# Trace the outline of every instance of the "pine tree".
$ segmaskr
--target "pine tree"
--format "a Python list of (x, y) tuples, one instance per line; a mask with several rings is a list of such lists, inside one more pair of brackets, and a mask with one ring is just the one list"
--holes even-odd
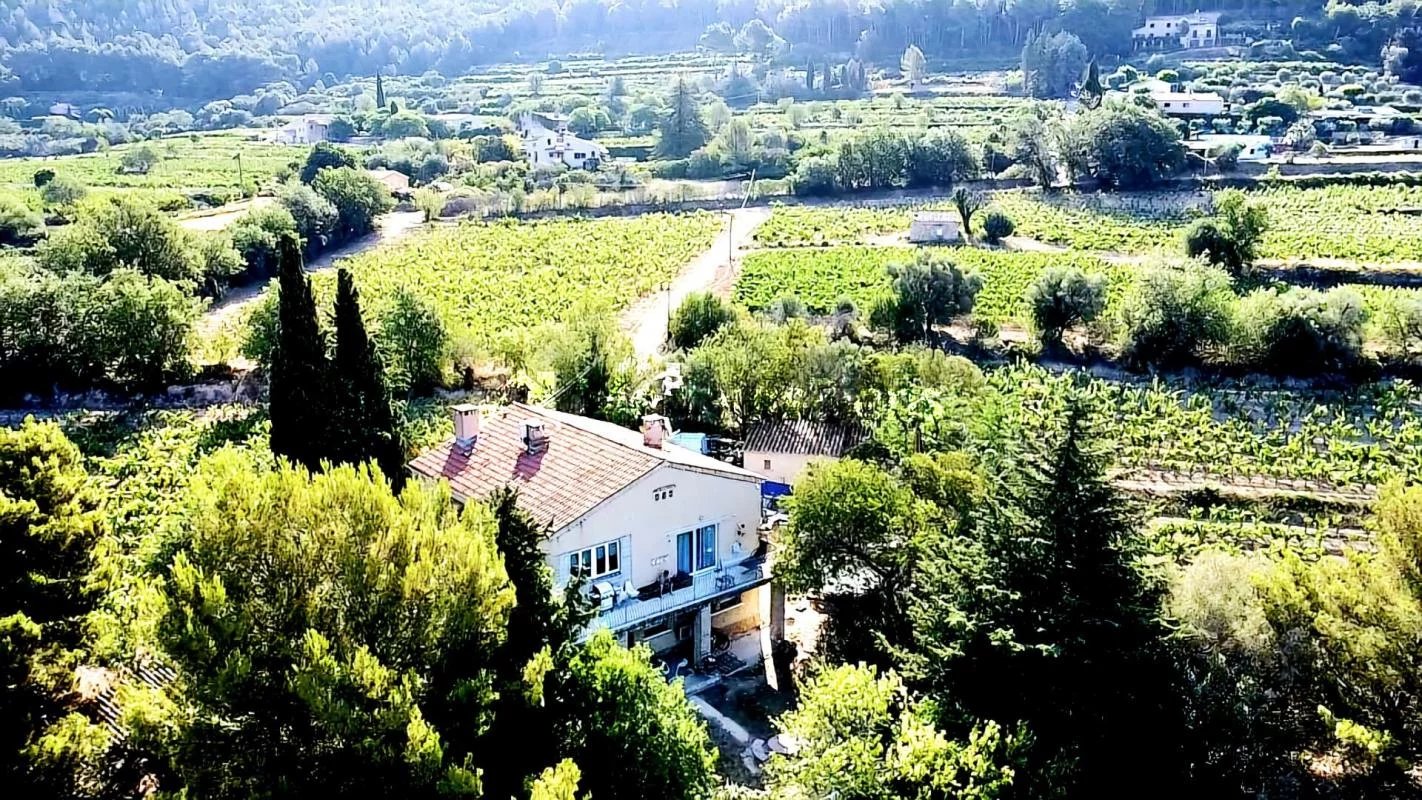
[[(995, 471), (996, 497), (975, 509), (970, 544), (955, 543), (927, 562), (915, 584), (910, 613), (915, 642), (902, 653), (908, 673), (943, 702), (948, 718), (1021, 720), (1035, 739), (1032, 768), (1024, 773), (1024, 796), (1043, 796), (1048, 786), (1082, 797), (1114, 796), (1155, 776), (1174, 786), (1184, 720), (1175, 698), (1173, 674), (1164, 650), (1166, 632), (1157, 617), (1161, 588), (1137, 567), (1141, 552), (1138, 521), (1124, 499), (1105, 477), (1106, 455), (1091, 432), (1089, 398), (1077, 387), (1065, 387), (1057, 409), (1021, 422), (1034, 433), (1021, 456), (1004, 462)], [(964, 558), (975, 547), (982, 557)]]
[(661, 122), (660, 135), (656, 149), (657, 154), (664, 157), (677, 158), (684, 157), (709, 142), (710, 134), (698, 108), (695, 96), (683, 77), (679, 77), (668, 102), (669, 107)]
[(808, 92), (813, 92), (815, 84), (815, 65), (812, 59), (807, 61), (806, 66), (806, 88)]
[(334, 307), (335, 353), (333, 362), (334, 376), (334, 407), (331, 419), (333, 440), (329, 460), (340, 463), (362, 463), (373, 459), (398, 490), (403, 483), (404, 445), (392, 406), (381, 360), (375, 344), (368, 335), (360, 309), (358, 293), (349, 270), (343, 268), (338, 271), (337, 294)]
[(384, 108), (386, 105), (386, 97), (381, 73), (377, 72), (376, 76), (375, 93), (375, 103), (378, 108)]
[(319, 325), (310, 279), (304, 273), (299, 242), (293, 234), (282, 237), (280, 248), (278, 321), (278, 334), (272, 356), (269, 398), (270, 445), (273, 452), (314, 470), (326, 455), (329, 414), (330, 372), (326, 354), (326, 341)]

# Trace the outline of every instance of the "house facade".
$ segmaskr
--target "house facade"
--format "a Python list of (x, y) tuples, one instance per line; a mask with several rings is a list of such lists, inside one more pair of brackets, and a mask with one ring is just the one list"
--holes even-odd
[(520, 116), (517, 128), (523, 148), (532, 167), (536, 169), (563, 166), (575, 169), (595, 169), (609, 159), (608, 151), (601, 144), (576, 136), (568, 130), (566, 118), (556, 115), (527, 112)]
[(1171, 48), (1175, 47), (1192, 48), (1214, 47), (1220, 44), (1221, 38), (1219, 31), (1219, 12), (1196, 12), (1191, 14), (1148, 16), (1143, 25), (1132, 31), (1133, 46), (1137, 49)]
[(1167, 92), (1153, 92), (1149, 95), (1161, 112), (1167, 116), (1187, 117), (1192, 116), (1212, 116), (1224, 114), (1229, 107), (1221, 95), (1211, 92)]
[(807, 420), (762, 421), (748, 428), (743, 450), (744, 466), (766, 478), (766, 492), (782, 493), (792, 487), (811, 465), (836, 460), (866, 439), (866, 432), (859, 426)]
[(604, 422), (521, 404), (511, 404), (486, 413), (470, 405), (454, 409), (455, 437), (413, 460), (410, 471), (425, 480), (447, 480), (457, 501), (479, 501), (506, 485), (517, 490), (520, 507), (553, 531), (542, 547), (559, 586), (577, 577), (584, 578), (598, 611), (587, 632), (607, 628), (629, 645), (643, 643), (658, 652), (678, 651), (695, 665), (717, 645), (756, 636), (750, 643), (761, 654), (784, 635), (784, 595), (770, 583), (767, 544), (761, 533), (761, 476), (672, 444), (666, 418), (647, 417), (641, 433)]
[(919, 244), (942, 243), (954, 243), (961, 240), (961, 220), (955, 212), (947, 211), (924, 211), (915, 213), (912, 219), (908, 236), (909, 242)]
[(308, 145), (329, 141), (329, 128), (334, 118), (330, 115), (311, 114), (292, 119), (274, 131), (271, 140), (278, 144), (299, 145)]

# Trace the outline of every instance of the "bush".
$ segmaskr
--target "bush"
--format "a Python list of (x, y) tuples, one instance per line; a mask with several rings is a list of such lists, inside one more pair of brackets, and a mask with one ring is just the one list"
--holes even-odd
[(807, 317), (809, 312), (805, 303), (798, 297), (794, 295), (783, 295), (773, 300), (766, 310), (766, 315), (777, 324), (783, 324), (793, 319), (803, 319)]
[(1185, 233), (1185, 253), (1192, 258), (1203, 258), (1212, 264), (1223, 267), (1235, 275), (1242, 273), (1255, 259), (1258, 245), (1268, 227), (1267, 213), (1263, 205), (1249, 202), (1243, 192), (1231, 189), (1219, 192), (1214, 196), (1215, 216), (1198, 221)]
[(1227, 343), (1230, 339), (1235, 297), (1231, 289), (1231, 277), (1222, 270), (1196, 262), (1182, 267), (1158, 266), (1144, 270), (1125, 299), (1121, 313), (1121, 327), (1123, 331), (1122, 354), (1128, 363), (1138, 367), (1152, 364), (1168, 367), (1180, 366), (1196, 361)]
[(673, 346), (679, 349), (690, 350), (719, 330), (736, 319), (736, 312), (731, 304), (709, 292), (696, 292), (687, 296), (677, 309), (670, 323), (670, 334)]
[(1221, 149), (1214, 159), (1216, 167), (1222, 172), (1233, 172), (1238, 168), (1239, 156), (1242, 148), (1235, 144), (1230, 144)]
[(1032, 324), (1045, 346), (1058, 345), (1066, 328), (1095, 320), (1105, 307), (1105, 276), (1089, 275), (1075, 267), (1052, 267), (1045, 270), (1028, 288), (1026, 298), (1030, 311)]
[(38, 170), (34, 173), (32, 178), (33, 184), (36, 188), (42, 188), (56, 177), (56, 173), (52, 170), (47, 168)]
[(200, 311), (197, 303), (171, 282), (122, 269), (103, 277), (83, 273), (62, 275), (42, 270), (0, 272), (0, 340), (8, 343), (0, 353), (0, 384), (6, 392), (47, 391), (54, 387), (77, 390), (95, 387), (115, 387), (126, 390), (152, 390), (188, 376), (191, 370), (189, 343)]
[(336, 146), (325, 142), (321, 142), (313, 146), (304, 163), (300, 173), (300, 179), (302, 183), (311, 184), (322, 170), (346, 167), (355, 167), (356, 163), (354, 158), (344, 150)]
[(1012, 235), (1015, 230), (1015, 224), (1009, 216), (1000, 210), (990, 209), (984, 215), (982, 221), (982, 232), (984, 237), (989, 243), (996, 244), (1005, 238)]
[(50, 180), (41, 188), (40, 193), (43, 204), (48, 208), (70, 208), (78, 204), (87, 194), (87, 188), (76, 179), (66, 176), (58, 176)]
[(798, 196), (822, 196), (833, 195), (838, 191), (836, 162), (829, 156), (817, 156), (800, 159), (792, 178), (793, 193)]
[(434, 308), (402, 288), (396, 295), (392, 307), (384, 315), (380, 324), (379, 343), (387, 355), (386, 362), (395, 376), (395, 384), (412, 393), (427, 391), (442, 386), (450, 360), (450, 337), (442, 319)]
[(44, 234), (44, 221), (41, 216), (12, 197), (0, 197), (0, 245), (23, 246), (31, 244)]
[(1356, 367), (1361, 359), (1364, 327), (1368, 316), (1362, 297), (1352, 288), (1338, 288), (1325, 293), (1306, 288), (1292, 287), (1282, 291), (1260, 289), (1243, 298), (1239, 306), (1235, 343), (1237, 358), (1241, 363), (1272, 372), (1298, 374), (1326, 371), (1347, 371)]

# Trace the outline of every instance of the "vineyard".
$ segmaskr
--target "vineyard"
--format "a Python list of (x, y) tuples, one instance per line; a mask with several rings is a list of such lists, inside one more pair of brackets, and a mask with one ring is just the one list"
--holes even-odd
[[(710, 246), (721, 224), (712, 214), (656, 215), (593, 220), (563, 219), (533, 222), (464, 223), (423, 233), (393, 246), (379, 248), (344, 262), (354, 274), (367, 312), (378, 316), (401, 289), (411, 291), (437, 308), (453, 332), (479, 346), (487, 345), (501, 332), (525, 329), (559, 319), (583, 300), (605, 300), (613, 309), (621, 309), (673, 277), (687, 261)], [(328, 298), (333, 291), (334, 276), (324, 273), (316, 278), (318, 291)]]
[[(73, 178), (90, 187), (116, 187), (151, 189), (191, 189), (240, 188), (239, 174), (245, 182), (261, 184), (294, 162), (300, 162), (305, 156), (304, 149), (255, 141), (252, 134), (213, 134), (186, 136), (119, 146), (103, 152), (54, 158), (0, 159), (0, 186), (15, 190), (33, 190), (33, 173), (44, 168)], [(140, 147), (150, 147), (159, 159), (146, 174), (126, 173), (119, 169), (124, 153)], [(236, 157), (241, 153), (240, 167)]]
[[(1187, 487), (1216, 483), (1264, 493), (1325, 493), (1360, 502), (1373, 495), (1381, 484), (1422, 474), (1422, 389), (1406, 381), (1380, 383), (1342, 392), (1253, 388), (1179, 387), (1161, 381), (1127, 382), (1077, 376), (1077, 381), (1057, 376), (1038, 366), (1015, 366), (992, 371), (989, 381), (999, 394), (1026, 408), (1039, 406), (1075, 382), (1085, 387), (1098, 432), (1109, 445), (1121, 475), (1144, 486)], [(905, 424), (917, 425), (925, 441), (947, 446), (962, 442), (961, 408), (952, 397), (943, 399), (926, 392), (896, 401), (889, 416), (900, 440)]]
[(861, 244), (871, 236), (907, 231), (912, 211), (907, 207), (847, 207), (777, 206), (770, 217), (755, 233), (754, 240), (759, 246), (774, 248)]
[[(777, 298), (788, 294), (798, 296), (814, 314), (829, 314), (838, 299), (847, 295), (861, 308), (869, 308), (875, 300), (891, 291), (886, 266), (913, 260), (913, 247), (831, 247), (752, 252), (745, 260), (742, 274), (736, 286), (735, 299), (755, 311), (766, 307)], [(1024, 296), (1033, 279), (1052, 266), (1078, 267), (1089, 273), (1108, 275), (1108, 308), (1115, 306), (1131, 281), (1129, 269), (1088, 255), (1068, 253), (1031, 253), (961, 248), (942, 251), (945, 258), (963, 268), (978, 272), (985, 280), (973, 313), (996, 322), (1022, 319), (1025, 313)]]
[[(1250, 192), (1251, 199), (1267, 207), (1271, 224), (1261, 247), (1260, 257), (1285, 261), (1330, 258), (1372, 263), (1422, 260), (1422, 226), (1414, 213), (1422, 204), (1422, 187), (1337, 185), (1319, 188), (1271, 187)], [(1160, 193), (1146, 196), (1159, 198), (1162, 206), (1175, 209), (1151, 216), (1093, 207), (1084, 197), (1068, 195), (1056, 200), (1022, 192), (1002, 192), (993, 201), (1014, 219), (1017, 234), (1077, 250), (1126, 253), (1179, 252), (1181, 237), (1190, 217), (1204, 210), (1191, 208), (1191, 196)]]

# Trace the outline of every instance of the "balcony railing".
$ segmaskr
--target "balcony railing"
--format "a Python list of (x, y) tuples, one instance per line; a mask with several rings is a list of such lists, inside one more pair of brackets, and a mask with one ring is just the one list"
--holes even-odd
[(611, 608), (601, 612), (589, 623), (588, 632), (604, 628), (619, 631), (659, 616), (686, 609), (703, 601), (746, 590), (766, 582), (769, 576), (764, 557), (753, 557), (744, 561), (728, 565), (693, 576), (691, 584), (658, 597), (641, 600), (634, 598), (623, 599)]

